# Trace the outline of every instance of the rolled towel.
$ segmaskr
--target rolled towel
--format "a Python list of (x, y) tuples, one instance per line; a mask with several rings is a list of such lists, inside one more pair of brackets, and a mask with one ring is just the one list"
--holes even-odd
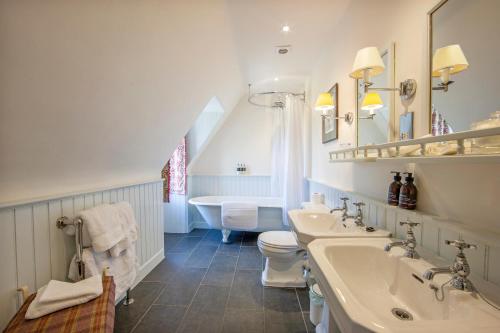
[(71, 283), (53, 280), (39, 289), (34, 299), (28, 308), (25, 317), (27, 319), (34, 319), (60, 310), (66, 308), (85, 303), (100, 296), (103, 292), (101, 275), (97, 275), (75, 283)]

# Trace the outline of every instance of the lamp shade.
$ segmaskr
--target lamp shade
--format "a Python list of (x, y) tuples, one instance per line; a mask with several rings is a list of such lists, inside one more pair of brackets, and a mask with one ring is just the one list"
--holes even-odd
[(315, 110), (320, 111), (327, 111), (335, 108), (335, 106), (332, 95), (330, 93), (326, 92), (327, 93), (321, 93), (318, 97), (316, 101), (315, 108)]
[(433, 56), (432, 77), (438, 77), (442, 75), (443, 70), (449, 69), (449, 74), (454, 74), (462, 71), (468, 68), (469, 64), (459, 44), (455, 44), (440, 48), (436, 50)]
[(368, 69), (370, 76), (374, 76), (380, 74), (385, 70), (385, 66), (378, 50), (376, 47), (365, 47), (367, 48), (360, 49), (357, 53), (353, 64), (352, 71), (349, 75), (352, 78), (357, 79), (361, 79), (364, 75), (364, 71)]
[(366, 94), (362, 102), (361, 110), (365, 110), (370, 111), (371, 114), (374, 110), (375, 110), (379, 109), (383, 107), (383, 102), (379, 94), (375, 92), (371, 92)]

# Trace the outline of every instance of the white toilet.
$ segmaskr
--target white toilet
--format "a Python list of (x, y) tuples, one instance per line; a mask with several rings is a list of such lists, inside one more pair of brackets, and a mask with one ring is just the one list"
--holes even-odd
[(266, 259), (265, 267), (262, 273), (261, 281), (264, 286), (279, 287), (306, 287), (306, 282), (303, 276), (303, 269), (305, 262), (305, 251), (300, 248), (291, 231), (268, 231), (260, 234), (258, 238), (258, 247), (261, 253)]

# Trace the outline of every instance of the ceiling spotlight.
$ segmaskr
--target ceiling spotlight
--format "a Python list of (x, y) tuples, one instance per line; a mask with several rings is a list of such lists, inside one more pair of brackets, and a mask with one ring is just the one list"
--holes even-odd
[(279, 79), (280, 78), (276, 77), (275, 76), (274, 81), (278, 81)]
[(282, 28), (282, 32), (286, 32), (285, 33), (290, 31), (290, 26), (286, 25), (285, 24)]

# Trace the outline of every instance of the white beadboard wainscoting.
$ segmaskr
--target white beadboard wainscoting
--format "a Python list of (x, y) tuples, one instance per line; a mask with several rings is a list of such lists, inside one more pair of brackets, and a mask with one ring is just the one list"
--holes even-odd
[[(217, 195), (220, 196), (228, 195), (235, 196), (256, 196), (267, 197), (271, 196), (270, 176), (254, 176), (250, 175), (234, 176), (229, 176), (225, 175), (217, 176), (192, 175), (188, 177), (188, 192), (189, 198), (201, 196)], [(188, 219), (189, 231), (193, 228), (208, 228), (209, 226), (205, 222), (195, 206), (188, 204)]]
[(136, 247), (139, 264), (139, 270), (136, 283), (151, 271), (164, 257), (162, 187), (162, 181), (150, 182), (67, 196), (55, 197), (0, 208), (0, 253), (2, 257), (2, 266), (0, 270), (0, 328), (4, 328), (11, 317), (21, 304), (16, 288), (27, 285), (32, 293), (52, 279), (66, 280), (69, 263), (75, 252), (74, 236), (68, 236), (61, 230), (56, 227), (56, 219), (62, 216), (74, 217), (80, 210), (92, 207), (104, 203), (127, 201), (132, 205), (140, 231)]
[(416, 211), (408, 211), (365, 196), (361, 194), (338, 189), (321, 182), (310, 179), (309, 183), (310, 193), (319, 192), (325, 194), (325, 204), (329, 207), (341, 207), (340, 197), (348, 197), (350, 210), (354, 210), (352, 202), (361, 201), (366, 204), (363, 209), (366, 224), (391, 231), (395, 238), (404, 239), (406, 235), (406, 226), (400, 226), (399, 222), (409, 219), (414, 222), (418, 222), (421, 224), (413, 229), (419, 245), (450, 262), (454, 260), (457, 252), (456, 248), (444, 244), (445, 240), (462, 239), (470, 243), (478, 245), (478, 250), (469, 249), (466, 253), (473, 274), (495, 285), (500, 287), (500, 233), (475, 228), (468, 224), (448, 220)]

